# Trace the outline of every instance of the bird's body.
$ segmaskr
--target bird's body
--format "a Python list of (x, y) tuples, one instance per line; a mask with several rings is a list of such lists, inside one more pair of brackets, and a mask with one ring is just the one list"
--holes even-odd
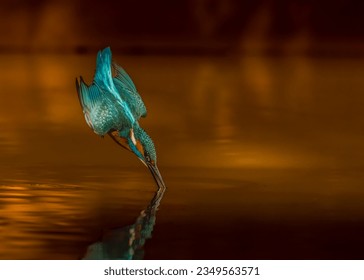
[[(119, 144), (123, 147), (133, 152), (151, 171), (158, 185), (164, 187), (163, 181), (156, 165), (156, 154), (154, 144), (149, 136), (139, 125), (139, 119), (147, 114), (146, 108), (134, 84), (128, 74), (119, 66), (115, 63), (112, 64), (112, 57), (110, 48), (107, 48), (102, 51), (99, 51), (97, 55), (95, 76), (92, 84), (89, 86), (85, 83), (82, 77), (80, 77), (80, 83), (76, 78), (76, 86), (81, 106), (83, 110), (87, 124), (92, 128), (95, 133), (101, 136), (108, 134)], [(112, 74), (112, 65), (116, 73), (114, 78)]]

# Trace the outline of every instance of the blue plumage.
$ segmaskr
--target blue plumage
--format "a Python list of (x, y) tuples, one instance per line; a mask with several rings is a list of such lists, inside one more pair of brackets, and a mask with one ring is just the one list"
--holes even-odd
[(128, 105), (133, 115), (137, 120), (141, 117), (146, 117), (147, 113), (146, 108), (134, 84), (128, 74), (120, 66), (115, 63), (112, 63), (115, 69), (116, 75), (113, 79), (114, 84), (120, 96)]
[[(113, 140), (123, 147), (133, 152), (150, 170), (159, 187), (166, 187), (165, 186), (156, 164), (157, 159), (154, 144), (149, 136), (139, 125), (138, 121), (141, 117), (145, 117), (147, 113), (146, 108), (133, 82), (125, 70), (115, 63), (112, 63), (112, 54), (110, 48), (106, 48), (98, 52), (96, 62), (96, 69), (93, 82), (88, 86), (80, 76), (80, 81), (76, 80), (76, 86), (81, 106), (87, 123), (93, 130), (97, 134), (101, 136), (109, 134)], [(112, 74), (112, 65), (116, 73), (114, 78)]]

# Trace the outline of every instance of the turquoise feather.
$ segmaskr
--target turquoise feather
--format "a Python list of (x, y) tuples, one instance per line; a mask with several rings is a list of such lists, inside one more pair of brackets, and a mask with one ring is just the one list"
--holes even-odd
[(102, 136), (106, 134), (111, 130), (120, 130), (128, 128), (132, 128), (136, 121), (136, 120), (129, 106), (126, 101), (122, 99), (114, 84), (111, 73), (111, 52), (109, 47), (103, 51), (98, 53), (96, 63), (96, 69), (93, 83), (89, 87), (80, 77), (80, 85), (77, 80), (76, 83), (77, 89), (80, 101), (85, 117), (87, 124), (93, 129), (95, 133)]
[(120, 96), (128, 105), (130, 109), (133, 113), (133, 115), (137, 121), (141, 117), (146, 117), (147, 113), (146, 108), (134, 84), (129, 76), (124, 69), (115, 63), (113, 63), (116, 72), (116, 76), (112, 79)]
[[(106, 48), (98, 52), (96, 60), (96, 69), (93, 81), (91, 85), (87, 85), (81, 76), (79, 82), (76, 78), (76, 86), (81, 106), (87, 123), (95, 133), (101, 136), (108, 134), (119, 144), (123, 147), (133, 152), (150, 170), (159, 187), (165, 187), (164, 183), (157, 167), (156, 162), (157, 158), (154, 143), (147, 133), (140, 127), (138, 122), (140, 118), (147, 116), (147, 110), (133, 82), (130, 77), (122, 67), (112, 62), (112, 54), (110, 48)], [(116, 74), (113, 78), (112, 71), (113, 66)]]

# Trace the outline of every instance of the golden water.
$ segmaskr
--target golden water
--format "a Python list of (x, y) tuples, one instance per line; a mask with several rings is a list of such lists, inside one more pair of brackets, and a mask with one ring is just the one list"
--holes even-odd
[[(156, 143), (159, 168), (168, 187), (157, 212), (147, 207), (155, 192), (155, 184), (148, 170), (130, 153), (122, 149), (107, 137), (101, 139), (88, 128), (79, 105), (75, 88), (75, 77), (82, 74), (87, 82), (92, 80), (95, 62), (94, 56), (58, 55), (0, 55), (0, 259), (85, 259), (96, 244), (102, 244), (113, 250), (113, 257), (120, 258), (133, 252), (135, 257), (150, 259), (242, 259), (363, 258), (364, 208), (364, 59), (288, 57), (160, 57), (115, 55), (114, 59), (130, 73), (148, 109), (148, 117), (140, 122)], [(132, 252), (128, 246), (137, 240), (147, 227), (151, 233)]]

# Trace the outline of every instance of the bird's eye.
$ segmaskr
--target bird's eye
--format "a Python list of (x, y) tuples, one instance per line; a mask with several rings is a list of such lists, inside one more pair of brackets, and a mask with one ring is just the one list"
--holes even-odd
[(147, 153), (145, 156), (146, 161), (149, 162), (151, 161), (150, 157)]

